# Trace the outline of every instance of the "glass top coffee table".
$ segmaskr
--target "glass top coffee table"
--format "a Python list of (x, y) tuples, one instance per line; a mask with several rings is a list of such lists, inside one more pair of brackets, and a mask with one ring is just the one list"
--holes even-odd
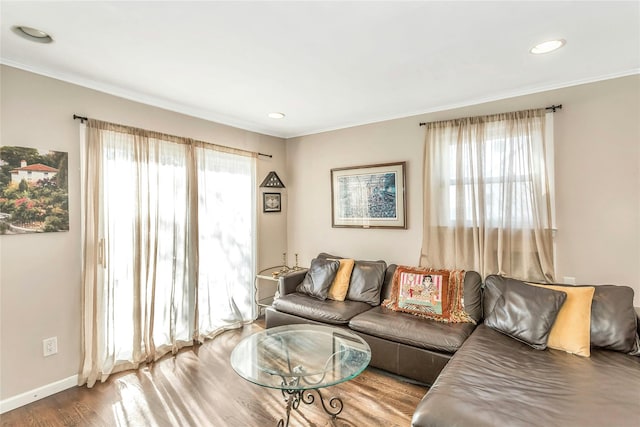
[(291, 409), (298, 410), (300, 403), (310, 404), (314, 402), (314, 392), (318, 395), (324, 411), (335, 417), (343, 410), (343, 401), (336, 396), (326, 402), (319, 389), (350, 380), (360, 374), (370, 364), (371, 352), (367, 343), (358, 336), (344, 329), (317, 325), (287, 325), (264, 330), (244, 339), (236, 346), (231, 355), (231, 366), (243, 378), (259, 386), (281, 390), (286, 402), (286, 418), (279, 421), (278, 426), (288, 426)]

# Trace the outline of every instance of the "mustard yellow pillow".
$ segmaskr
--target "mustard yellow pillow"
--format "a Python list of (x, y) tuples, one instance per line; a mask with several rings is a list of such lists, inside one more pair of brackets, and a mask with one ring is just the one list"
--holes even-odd
[(590, 357), (590, 335), (591, 307), (593, 296), (595, 291), (595, 287), (578, 287), (531, 284), (535, 286), (548, 288), (566, 293), (567, 297), (558, 314), (554, 324), (551, 329), (548, 341), (548, 347), (568, 352), (574, 354), (586, 357)]
[(338, 259), (340, 265), (333, 282), (330, 287), (327, 298), (338, 301), (344, 301), (347, 295), (351, 274), (355, 264), (355, 259)]

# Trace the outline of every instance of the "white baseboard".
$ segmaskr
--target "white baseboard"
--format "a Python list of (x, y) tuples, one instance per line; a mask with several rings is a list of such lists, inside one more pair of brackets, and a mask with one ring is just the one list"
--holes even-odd
[(25, 405), (67, 389), (74, 387), (78, 385), (78, 374), (49, 384), (48, 384), (26, 392), (0, 401), (0, 414), (4, 413)]

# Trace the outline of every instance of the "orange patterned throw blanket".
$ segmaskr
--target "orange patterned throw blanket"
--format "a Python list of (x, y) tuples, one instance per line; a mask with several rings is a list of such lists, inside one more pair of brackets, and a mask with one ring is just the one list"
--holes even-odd
[(409, 313), (435, 320), (450, 323), (476, 323), (464, 310), (464, 302), (463, 298), (465, 270), (440, 270), (418, 267), (398, 266), (394, 274), (390, 298), (384, 301), (383, 305), (391, 310)]

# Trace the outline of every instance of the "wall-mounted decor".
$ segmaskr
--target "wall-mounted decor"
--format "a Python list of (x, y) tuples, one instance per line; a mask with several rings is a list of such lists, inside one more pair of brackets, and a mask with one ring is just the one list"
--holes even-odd
[(281, 193), (263, 193), (263, 212), (281, 212)]
[(271, 171), (265, 178), (261, 184), (260, 183), (260, 187), (275, 188), (285, 188), (285, 187), (283, 183), (275, 171)]
[(336, 168), (331, 170), (332, 196), (332, 227), (369, 228), (399, 228), (406, 229), (405, 169), (406, 162), (382, 164), (343, 168)]
[(0, 234), (20, 234), (65, 231), (69, 231), (68, 192), (68, 152), (42, 151), (34, 148), (11, 146), (1, 146), (0, 151)]

